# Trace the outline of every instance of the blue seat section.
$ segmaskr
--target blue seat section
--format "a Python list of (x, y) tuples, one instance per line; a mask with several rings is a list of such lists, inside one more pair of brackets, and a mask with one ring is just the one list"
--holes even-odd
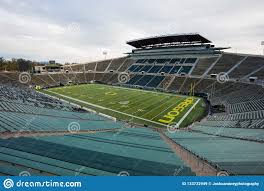
[(192, 132), (180, 131), (176, 133), (167, 133), (168, 136), (174, 140), (174, 141), (193, 153), (208, 161), (224, 170), (225, 170), (235, 175), (264, 175), (264, 150), (263, 143), (253, 142), (221, 137), (212, 135), (207, 135), (200, 133)]
[(132, 65), (128, 70), (128, 71), (135, 72), (141, 72), (143, 71), (147, 73), (159, 73), (161, 72), (173, 74), (180, 74), (182, 73), (189, 74), (193, 66), (193, 65), (197, 60), (197, 58), (175, 58), (171, 59), (152, 59), (146, 60), (140, 59), (138, 63), (142, 64), (140, 65)]
[(171, 69), (170, 74), (181, 74), (182, 73), (189, 74), (190, 70), (191, 72), (192, 66), (174, 66), (172, 70)]
[(169, 65), (165, 66), (158, 72), (162, 73), (160, 72), (169, 73), (170, 72), (173, 67), (174, 66), (167, 66)]
[(183, 64), (185, 62), (186, 58), (182, 58), (179, 64)]
[(173, 58), (175, 59), (171, 59), (169, 63), (172, 64), (179, 63), (181, 60), (181, 58)]
[(150, 59), (147, 61), (149, 64), (153, 64), (156, 60), (157, 59)]
[(191, 72), (192, 66), (182, 66), (180, 70), (179, 69), (178, 74), (184, 73), (185, 74), (189, 74), (190, 70)]
[(139, 70), (139, 72), (143, 72), (141, 71), (147, 72), (154, 66), (152, 65), (145, 65), (144, 67)]
[(177, 74), (181, 67), (182, 66), (174, 66), (172, 70), (171, 69), (170, 74)]
[(136, 75), (130, 79), (126, 84), (131, 84), (131, 85), (135, 84), (138, 80), (142, 78), (143, 75)]
[(142, 77), (139, 81), (134, 84), (135, 85), (144, 86), (150, 82), (154, 77), (155, 76), (146, 75)]
[(147, 72), (150, 73), (159, 73), (159, 72), (162, 68), (164, 66), (156, 65), (158, 66), (154, 66)]
[(142, 63), (147, 59), (140, 59), (135, 62), (137, 63)]
[(88, 118), (84, 120), (80, 118), (70, 119), (72, 118), (66, 118), (51, 116), (37, 115), (21, 113), (11, 112), (6, 112), (0, 111), (0, 120), (1, 132), (5, 132), (30, 131), (36, 132), (39, 131), (68, 131), (68, 128), (74, 128), (77, 123), (81, 130), (93, 130), (122, 128), (123, 124), (116, 122), (118, 123), (108, 120), (98, 120), (88, 119)]
[(139, 65), (139, 66), (135, 68), (132, 72), (138, 72), (145, 66), (143, 65)]
[(153, 87), (154, 88), (158, 86), (164, 79), (166, 77), (162, 76), (156, 76), (145, 86), (149, 87)]
[[(161, 138), (158, 133), (146, 128), (125, 128), (117, 132), (108, 132), (92, 134), (76, 134), (64, 136), (37, 137), (31, 138), (20, 138), (4, 140), (0, 140), (0, 156), (4, 161), (9, 162), (13, 161), (14, 163), (53, 174), (66, 175), (70, 175), (74, 169), (79, 169), (79, 167), (83, 167), (82, 173), (97, 175), (107, 172), (110, 174), (117, 174), (122, 171), (126, 171), (131, 175), (174, 175), (176, 170), (179, 174), (177, 175), (195, 175), (171, 149)], [(38, 167), (36, 162), (41, 163)]]
[(138, 65), (131, 65), (128, 69), (128, 71), (132, 71), (138, 67)]
[(240, 128), (236, 128), (212, 127), (199, 125), (195, 125), (191, 128), (194, 130), (199, 131), (206, 133), (215, 135), (219, 135), (228, 136), (236, 138), (242, 138), (254, 140), (260, 140), (264, 141), (264, 130), (262, 129), (254, 129)]
[(191, 63), (192, 64), (196, 62), (197, 58), (187, 58), (185, 61), (185, 63)]
[(168, 62), (172, 59), (157, 59), (156, 62), (158, 64), (165, 64), (163, 63)]

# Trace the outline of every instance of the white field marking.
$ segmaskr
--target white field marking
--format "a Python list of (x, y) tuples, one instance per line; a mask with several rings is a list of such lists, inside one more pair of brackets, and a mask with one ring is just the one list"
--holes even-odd
[[(153, 102), (153, 100), (151, 99), (147, 100), (148, 98), (149, 97), (145, 97), (143, 100), (141, 96), (135, 96), (140, 98), (132, 100), (136, 102), (134, 102), (130, 105), (135, 105), (125, 110), (124, 111), (124, 112), (128, 112), (129, 110), (133, 110), (132, 111), (136, 108), (138, 108), (139, 104), (144, 103), (144, 104), (149, 102)], [(145, 94), (143, 95), (147, 95), (149, 94)]]
[[(114, 97), (115, 96), (107, 98), (105, 100), (105, 105), (103, 106), (108, 107), (110, 105), (112, 104), (107, 104), (107, 102), (112, 101), (110, 102), (116, 101), (120, 102), (119, 100), (123, 98), (124, 96), (123, 97), (124, 93), (122, 96), (122, 92), (118, 91), (116, 95), (118, 96)], [(126, 98), (126, 100), (132, 99), (133, 98), (134, 100), (134, 97), (137, 97), (135, 92), (133, 92), (131, 93)], [(118, 103), (116, 103), (117, 109), (121, 109), (119, 108), (123, 106), (121, 106), (120, 107)], [(113, 89), (110, 88), (108, 88), (111, 93), (111, 91)], [(127, 92), (126, 89), (125, 92)], [(99, 93), (98, 95), (100, 95)]]
[[(167, 94), (163, 93), (161, 95), (167, 96), (163, 99), (173, 97), (174, 95), (174, 98), (180, 97), (181, 98), (183, 97), (181, 96), (171, 94)], [(134, 106), (129, 108), (123, 111), (124, 112), (128, 112), (126, 111), (132, 110), (138, 107), (138, 105), (136, 105)], [(134, 100), (138, 102), (134, 102), (133, 104), (137, 103), (141, 103), (142, 102), (141, 98), (137, 99)], [(151, 93), (157, 95), (161, 93), (155, 92), (151, 92)], [(148, 91), (144, 91), (144, 95), (147, 95), (148, 93)], [(153, 110), (158, 108), (152, 108), (154, 109), (150, 109)], [(155, 105), (155, 103), (151, 105), (151, 106), (154, 105)], [(137, 111), (135, 112), (132, 114), (137, 113)], [(144, 113), (142, 116), (145, 115)], [(150, 102), (152, 101), (150, 100), (149, 100)], [(149, 107), (150, 107), (150, 106), (146, 106)], [(128, 88), (127, 90), (129, 90)]]
[[(186, 96), (175, 95), (166, 93), (157, 92), (153, 92), (141, 90), (130, 89), (128, 88), (124, 88), (125, 89), (129, 91), (129, 90), (132, 91), (130, 90), (135, 91), (143, 91), (145, 96), (146, 94), (147, 96), (148, 92), (157, 95), (155, 96), (160, 95), (167, 96), (164, 99), (167, 97), (173, 97), (173, 95), (176, 99), (177, 97), (182, 98), (179, 100), (182, 100), (183, 96), (185, 98)], [(129, 108), (124, 110), (124, 112), (126, 112), (130, 110), (133, 110), (138, 107), (138, 105), (134, 105), (136, 106), (130, 107)], [(134, 102), (133, 104), (137, 103), (141, 103), (143, 101), (139, 99), (142, 99), (141, 98), (137, 99), (134, 100), (138, 102)], [(155, 110), (153, 109), (157, 109), (158, 108), (154, 108), (147, 112), (148, 114), (149, 112)], [(132, 114), (134, 114), (138, 113), (138, 111), (136, 111)], [(121, 89), (122, 89), (122, 87), (115, 87)], [(147, 113), (145, 113), (141, 116), (143, 116)], [(155, 105), (155, 104), (156, 103), (152, 104)], [(150, 101), (151, 103), (151, 100)]]
[[(171, 95), (169, 96), (173, 95), (172, 93), (160, 92), (149, 91), (145, 90), (130, 88), (116, 86), (112, 86), (113, 88), (120, 89), (124, 89), (132, 91), (133, 91), (148, 92), (154, 94)], [(185, 97), (185, 98), (190, 96), (180, 95), (176, 95), (179, 97)], [(107, 88), (107, 85), (100, 84), (100, 86), (106, 86)], [(95, 85), (99, 85), (97, 84), (92, 84)]]
[(190, 113), (198, 103), (200, 100), (199, 98), (195, 103), (184, 115), (177, 123), (178, 126), (180, 126), (180, 125)]
[(118, 113), (134, 118), (140, 119), (141, 120), (150, 122), (156, 124), (164, 126), (168, 126), (167, 125), (157, 122), (146, 119), (140, 117), (125, 113), (115, 110), (111, 109), (101, 106), (87, 102), (77, 99), (67, 96), (54, 92), (53, 92), (49, 90), (46, 91), (53, 93), (62, 97), (64, 97), (68, 99), (69, 99), (82, 103), (95, 107), (106, 110), (108, 110)]
[[(122, 104), (119, 103), (123, 101), (121, 100), (125, 101), (129, 101), (129, 103), (125, 105), (129, 106), (129, 104), (133, 103), (129, 100), (136, 98), (134, 97), (137, 97), (133, 91), (132, 93), (125, 98), (124, 97), (126, 96), (119, 94), (118, 95), (115, 99), (109, 99), (110, 102), (110, 100), (113, 101), (117, 102), (115, 104), (115, 105), (108, 106), (111, 105), (106, 102), (104, 105), (105, 107), (109, 107), (107, 106), (111, 107), (116, 110), (123, 108), (124, 108)], [(123, 111), (124, 113), (124, 110)]]
[[(139, 95), (134, 92), (130, 95), (133, 95), (131, 96), (126, 97), (130, 100), (133, 100), (133, 102), (130, 102), (130, 106), (128, 103), (129, 108), (128, 106), (128, 109), (123, 110), (123, 112), (126, 112), (131, 109), (137, 107), (137, 104), (136, 103), (141, 103), (142, 100), (140, 99), (142, 99)], [(146, 92), (145, 94), (141, 94), (143, 95), (147, 95)], [(120, 109), (120, 107), (115, 108), (118, 109)], [(131, 106), (134, 105), (135, 105), (136, 104), (136, 106)]]
[(99, 115), (112, 120), (115, 122), (118, 120), (116, 118), (102, 113), (98, 113), (98, 115)]
[[(173, 94), (162, 92), (156, 92), (143, 90), (130, 88), (116, 86), (112, 86), (110, 87), (106, 85), (100, 84), (101, 85), (97, 84), (89, 84), (87, 85), (90, 86), (103, 86), (107, 89), (112, 90), (112, 88), (120, 89), (124, 89), (130, 92), (133, 91), (137, 91), (144, 92), (145, 94), (149, 93), (157, 95), (157, 94), (169, 96), (173, 96)], [(190, 96), (179, 95), (176, 95), (176, 97), (185, 98)], [(124, 112), (129, 111), (127, 110), (133, 109), (138, 106), (133, 106), (135, 107), (129, 107), (129, 108), (124, 110)], [(84, 85), (78, 85), (81, 86), (86, 86), (87, 84), (82, 84)], [(120, 109), (123, 107), (119, 107), (116, 109)], [(134, 97), (132, 93), (131, 99), (132, 98)], [(72, 88), (69, 86), (67, 86), (67, 88)], [(140, 99), (136, 99), (134, 100), (138, 100)], [(107, 103), (106, 108), (108, 105)], [(64, 86), (63, 88), (65, 88)], [(99, 93), (98, 95), (100, 95)], [(113, 101), (112, 99), (111, 101)]]
[[(157, 107), (155, 107), (149, 110), (145, 113), (141, 116), (143, 116), (153, 111), (154, 110), (158, 109), (159, 107), (166, 103), (170, 100), (170, 98), (166, 96), (165, 98), (158, 102), (159, 103), (160, 103), (162, 104)], [(152, 105), (150, 106), (152, 107), (154, 105), (156, 105), (154, 104)], [(166, 100), (167, 99), (169, 100)], [(163, 102), (164, 101), (166, 102)]]
[[(161, 114), (170, 109), (171, 108), (176, 107), (174, 106), (179, 105), (177, 104), (185, 99), (182, 98), (178, 100), (174, 105), (170, 106), (163, 110), (164, 111), (158, 112), (160, 113), (156, 115), (152, 118), (150, 119), (153, 120)], [(169, 100), (164, 103), (167, 103), (169, 101), (171, 100)], [(163, 104), (162, 103), (162, 105), (163, 105)]]

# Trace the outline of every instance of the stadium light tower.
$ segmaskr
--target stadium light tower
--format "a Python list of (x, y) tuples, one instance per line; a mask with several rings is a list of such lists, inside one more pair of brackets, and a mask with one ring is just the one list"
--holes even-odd
[(104, 55), (104, 58), (105, 60), (108, 53), (107, 50), (103, 50), (102, 54)]

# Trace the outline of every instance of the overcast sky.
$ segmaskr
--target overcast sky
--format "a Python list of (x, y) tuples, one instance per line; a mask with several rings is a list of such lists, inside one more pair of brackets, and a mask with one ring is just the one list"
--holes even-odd
[(264, 0), (131, 0), (37, 0), (0, 0), (0, 56), (7, 58), (17, 58), (21, 57), (39, 61), (44, 61), (54, 59), (60, 62), (83, 62), (105, 58), (101, 52), (108, 51), (108, 57), (114, 57), (121, 56), (126, 52), (130, 52), (132, 48), (125, 44), (127, 40), (165, 34), (180, 33), (190, 33), (197, 32), (203, 35), (213, 42), (217, 46), (230, 46), (233, 48), (228, 51), (257, 54), (262, 54), (261, 41), (264, 41)]

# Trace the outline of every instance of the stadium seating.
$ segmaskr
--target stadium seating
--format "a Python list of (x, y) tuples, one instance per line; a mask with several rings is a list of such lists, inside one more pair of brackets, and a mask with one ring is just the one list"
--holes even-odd
[(253, 76), (250, 77), (257, 77), (259, 79), (264, 80), (264, 68), (263, 68), (257, 72), (251, 75)]
[(152, 78), (153, 79), (149, 81), (146, 86), (151, 88), (155, 88), (159, 86), (159, 84), (163, 81), (165, 77), (163, 76), (154, 76), (156, 77)]
[(103, 78), (102, 77), (101, 81), (106, 84), (111, 84), (110, 78), (113, 77), (114, 74), (112, 73), (104, 73)]
[(143, 86), (144, 87), (145, 86), (152, 80), (154, 76), (148, 75), (143, 76), (140, 80), (139, 80), (135, 83), (134, 84), (134, 85)]
[(209, 72), (208, 74), (218, 74), (222, 72), (227, 72), (235, 66), (246, 57), (234, 54), (224, 53), (223, 53), (220, 58), (214, 66)]
[(0, 93), (1, 97), (0, 101), (2, 100), (4, 101), (18, 103), (22, 103), (39, 107), (52, 108), (58, 108), (62, 109), (63, 108), (70, 111), (74, 110), (74, 107), (73, 107), (68, 104), (64, 104), (66, 103), (51, 98), (38, 93), (31, 89), (23, 86), (11, 86), (4, 84), (5, 85), (2, 84), (0, 89)]
[[(202, 158), (212, 164), (234, 175), (262, 175), (264, 172), (264, 152), (263, 143), (253, 142), (248, 141), (222, 137), (213, 135), (209, 135), (201, 133), (193, 132), (180, 131), (176, 133), (166, 133), (171, 138), (177, 143), (181, 145), (188, 150), (197, 156)], [(251, 133), (255, 135), (259, 133), (256, 132), (256, 131)], [(233, 136), (237, 132), (232, 131)], [(263, 134), (261, 136), (263, 139)]]
[(122, 58), (118, 58), (111, 60), (110, 66), (108, 67), (108, 71), (112, 70), (113, 71), (117, 71), (122, 65), (126, 59), (125, 57), (120, 57)]
[[(92, 134), (74, 134), (74, 135), (26, 138), (19, 138), (6, 140), (0, 139), (0, 162), (5, 168), (0, 165), (0, 174), (9, 175), (17, 175), (20, 170), (30, 169), (31, 175), (73, 175), (78, 172), (82, 175), (114, 175), (123, 170), (127, 171), (133, 175), (172, 175), (175, 168), (183, 167), (182, 175), (194, 175), (178, 156), (174, 154), (165, 142), (159, 137), (159, 133), (146, 128), (123, 128), (127, 125), (122, 122), (114, 122), (98, 115), (86, 112), (79, 108), (44, 95), (25, 86), (32, 85), (39, 85), (45, 88), (62, 85), (89, 83), (100, 83), (146, 89), (157, 89), (161, 91), (188, 94), (193, 86), (195, 95), (201, 94), (208, 99), (211, 107), (208, 116), (198, 122), (193, 123), (186, 131), (181, 131), (174, 134), (166, 133), (173, 141), (212, 165), (229, 172), (234, 175), (264, 175), (263, 149), (264, 133), (264, 91), (263, 87), (264, 73), (264, 58), (260, 56), (218, 52), (218, 54), (193, 55), (189, 57), (179, 55), (174, 58), (154, 56), (143, 56), (135, 58), (130, 56), (89, 63), (66, 65), (63, 72), (55, 73), (32, 74), (30, 83), (25, 85), (18, 83), (19, 73), (14, 72), (8, 73), (4, 72), (0, 73), (0, 132), (13, 133), (23, 131), (41, 132), (46, 131), (67, 131), (68, 125), (72, 122), (78, 122), (82, 130), (99, 130), (110, 129), (116, 131)], [(118, 81), (118, 77), (121, 72), (128, 72), (130, 80), (123, 84)], [(227, 73), (229, 77), (223, 82), (219, 81), (217, 74), (222, 72)], [(214, 113), (213, 107), (222, 107), (222, 110)], [(70, 155), (63, 158), (62, 154), (70, 150)], [(255, 81), (249, 81), (248, 77), (257, 77)], [(18, 165), (16, 169), (9, 161), (13, 161)], [(85, 168), (80, 172), (75, 171), (79, 168)], [(257, 163), (261, 165), (258, 169)]]
[[(248, 128), (250, 125), (256, 123), (254, 122), (259, 122), (259, 120), (245, 121), (244, 120), (239, 122), (237, 121), (224, 121), (218, 120), (220, 121), (208, 121), (206, 122), (193, 125), (191, 128), (195, 130), (200, 130), (204, 132), (209, 133), (216, 135), (218, 135), (214, 132), (218, 132), (221, 135), (232, 137), (243, 138), (249, 138), (252, 140), (260, 140), (263, 135), (263, 129), (259, 128), (260, 129), (254, 128)], [(233, 136), (232, 132), (236, 133)]]
[(86, 116), (81, 114), (72, 112), (65, 115), (62, 112), (59, 117), (51, 114), (56, 114), (58, 113), (51, 110), (49, 110), (49, 115), (37, 114), (30, 114), (15, 112), (6, 112), (0, 111), (0, 117), (1, 117), (0, 121), (1, 127), (0, 132), (30, 132), (53, 131), (69, 131), (72, 122), (77, 123), (80, 127), (80, 131), (87, 130), (95, 130), (114, 129), (122, 128), (122, 124), (115, 123), (111, 121), (106, 120), (96, 116), (93, 114), (86, 114)]
[(121, 67), (118, 68), (118, 71), (121, 72), (125, 72), (134, 62), (134, 60), (132, 59), (127, 59), (122, 63)]
[[(77, 163), (73, 163), (70, 161), (61, 160), (50, 157), (43, 153), (44, 154), (33, 153), (34, 149), (29, 145), (38, 142), (38, 140), (31, 139), (27, 138), (20, 138), (18, 139), (12, 139), (5, 141), (0, 139), (1, 145), (0, 150), (1, 162), (0, 173), (4, 175), (9, 175), (18, 176), (21, 172), (26, 171), (32, 175), (55, 175), (74, 176), (81, 175), (79, 176), (90, 175), (116, 175), (116, 174), (101, 170), (90, 168), (87, 166), (83, 166)], [(56, 149), (55, 145), (50, 144), (43, 147), (38, 147), (48, 152), (51, 148)], [(21, 144), (24, 143), (30, 143), (24, 146), (22, 150), (19, 146), (14, 144)], [(37, 144), (35, 148), (37, 148)]]
[(104, 60), (106, 61), (97, 62), (97, 64), (96, 71), (100, 72), (104, 72), (109, 66), (110, 63), (111, 65), (111, 59), (110, 61), (108, 60)]
[(86, 80), (88, 83), (94, 80), (95, 76), (95, 73), (92, 73), (88, 72), (84, 74), (86, 75), (85, 76)]
[(166, 76), (164, 80), (159, 84), (158, 89), (165, 90), (166, 90), (169, 85), (170, 81), (171, 83), (172, 77), (168, 76)]
[(97, 62), (93, 62), (85, 64), (84, 63), (84, 67), (86, 71), (95, 71)]
[[(68, 174), (74, 175), (77, 166), (84, 168), (81, 175), (89, 174), (96, 175), (110, 175), (117, 174), (122, 171), (126, 171), (131, 175), (173, 175), (176, 169), (182, 168), (178, 175), (195, 175), (169, 148), (160, 138), (159, 134), (150, 130), (141, 128), (132, 129), (124, 129), (119, 132), (110, 132), (86, 135), (77, 135), (79, 134), (64, 136), (41, 137), (31, 138), (22, 138), (7, 140), (6, 141), (0, 140), (0, 155), (5, 156), (4, 160), (9, 161), (16, 157), (24, 160), (14, 162), (27, 167), (43, 171), (47, 173), (63, 175)], [(35, 163), (30, 163), (31, 160), (42, 161), (41, 165), (38, 168)], [(62, 153), (68, 152), (67, 156)], [(60, 168), (66, 168), (62, 171)], [(46, 165), (46, 169), (42, 168)]]
[(104, 75), (104, 73), (95, 73), (94, 80), (97, 81), (102, 81), (102, 79)]
[(136, 75), (130, 79), (126, 84), (130, 84), (133, 85), (140, 80), (143, 76), (144, 75)]
[(264, 60), (264, 58), (260, 57), (257, 57), (249, 56), (236, 68), (230, 73), (230, 77), (235, 78), (242, 78), (249, 74), (250, 74), (256, 70), (263, 66)]
[(173, 91), (179, 91), (182, 85), (186, 79), (185, 77), (177, 77), (179, 78), (175, 78), (168, 88), (168, 90)]
[(217, 60), (217, 57), (210, 57), (208, 58), (200, 58), (196, 66), (192, 72), (192, 75), (197, 76), (203, 76), (203, 75), (208, 68)]

